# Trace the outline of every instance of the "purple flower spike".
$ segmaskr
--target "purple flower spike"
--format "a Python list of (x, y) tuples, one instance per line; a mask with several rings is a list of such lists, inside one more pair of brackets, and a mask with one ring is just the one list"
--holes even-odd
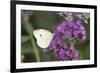
[[(68, 20), (61, 22), (63, 23), (59, 24), (54, 33), (54, 36), (49, 46), (50, 51), (51, 50), (54, 50), (55, 55), (58, 59), (62, 61), (67, 60), (75, 60), (79, 59), (79, 53), (77, 49), (76, 51), (76, 48), (74, 46), (75, 42), (81, 42), (85, 40), (86, 38), (86, 31), (80, 19), (78, 20), (74, 21), (76, 20), (66, 21)], [(69, 13), (65, 13), (67, 12), (63, 13), (62, 12), (58, 15), (66, 17), (67, 16), (69, 16)], [(68, 48), (68, 45), (64, 42), (67, 41), (71, 44)], [(72, 14), (74, 13), (70, 14), (70, 16), (74, 16), (78, 13), (74, 14)]]

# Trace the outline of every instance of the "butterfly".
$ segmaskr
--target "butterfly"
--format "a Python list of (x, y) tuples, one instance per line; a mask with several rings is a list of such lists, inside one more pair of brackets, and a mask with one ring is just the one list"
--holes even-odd
[(52, 40), (53, 38), (53, 33), (52, 33), (49, 31), (45, 29), (37, 29), (33, 31), (33, 35), (35, 36), (36, 40), (38, 46), (42, 48), (47, 48)]

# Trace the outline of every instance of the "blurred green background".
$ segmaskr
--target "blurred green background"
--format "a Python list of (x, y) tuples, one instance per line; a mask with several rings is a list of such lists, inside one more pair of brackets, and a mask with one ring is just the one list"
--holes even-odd
[[(52, 32), (54, 32), (54, 31), (59, 24), (66, 19), (63, 19), (65, 18), (58, 16), (56, 13), (58, 12), (46, 11), (36, 11), (26, 10), (22, 10), (21, 13), (21, 22), (22, 20), (21, 25), (21, 59), (22, 63), (33, 62), (42, 62), (53, 61), (57, 61), (56, 57), (54, 56), (53, 51), (48, 51), (48, 48), (46, 49), (41, 48), (37, 45), (36, 40), (32, 33), (34, 31), (32, 30), (39, 29), (46, 29)], [(88, 19), (88, 24), (85, 24), (84, 22), (84, 24), (86, 31), (86, 35), (87, 37), (85, 41), (81, 43), (76, 43), (76, 45), (75, 46), (78, 51), (79, 51), (80, 55), (80, 60), (85, 60), (90, 59), (90, 24), (89, 20), (91, 19)]]

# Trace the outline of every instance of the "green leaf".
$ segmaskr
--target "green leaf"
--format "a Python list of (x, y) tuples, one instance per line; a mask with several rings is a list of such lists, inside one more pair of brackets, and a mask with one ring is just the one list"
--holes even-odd
[(29, 36), (22, 36), (21, 39), (22, 44), (23, 43), (29, 40), (30, 39)]
[(26, 32), (30, 35), (32, 35), (33, 28), (30, 22), (29, 21), (29, 15), (28, 17), (27, 15), (23, 17), (24, 29), (25, 27)]
[(26, 31), (29, 35), (32, 35), (33, 33), (33, 29), (32, 25), (28, 22), (26, 22), (28, 21), (24, 22), (24, 27)]

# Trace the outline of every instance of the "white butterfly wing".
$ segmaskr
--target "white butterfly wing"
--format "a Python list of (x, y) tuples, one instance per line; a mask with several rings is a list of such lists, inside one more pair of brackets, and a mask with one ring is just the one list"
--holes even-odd
[(47, 48), (49, 45), (53, 37), (53, 35), (50, 31), (43, 29), (38, 29), (34, 31), (33, 32), (33, 33), (36, 39), (37, 39), (37, 43), (39, 47), (43, 48)]

